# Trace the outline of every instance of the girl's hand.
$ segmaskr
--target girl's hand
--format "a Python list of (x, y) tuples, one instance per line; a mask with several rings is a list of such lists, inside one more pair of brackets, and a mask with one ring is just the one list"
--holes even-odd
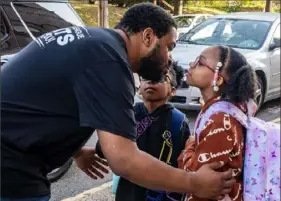
[(195, 135), (190, 135), (189, 140), (191, 142), (195, 142)]

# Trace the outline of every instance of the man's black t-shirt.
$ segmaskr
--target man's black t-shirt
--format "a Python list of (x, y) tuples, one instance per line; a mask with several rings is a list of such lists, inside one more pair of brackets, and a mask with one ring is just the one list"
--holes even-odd
[(133, 108), (134, 95), (135, 91), (133, 76), (128, 59), (124, 40), (114, 30), (99, 28), (70, 27), (48, 33), (38, 38), (19, 53), (3, 67), (1, 74), (1, 105), (1, 197), (18, 198), (39, 196), (50, 194), (50, 185), (45, 175), (55, 168), (60, 166), (72, 156), (89, 138), (95, 129), (103, 130), (134, 140), (136, 131)]

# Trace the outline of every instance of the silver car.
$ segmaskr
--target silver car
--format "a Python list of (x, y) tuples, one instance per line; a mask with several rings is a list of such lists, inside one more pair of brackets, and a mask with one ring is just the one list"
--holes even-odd
[(178, 38), (182, 36), (182, 35), (186, 33), (190, 30), (197, 25), (201, 23), (213, 15), (209, 14), (183, 14), (185, 15), (181, 15), (173, 16), (173, 17), (176, 22), (178, 26), (177, 32), (177, 36)]
[[(226, 45), (232, 47), (243, 54), (251, 65), (255, 70), (258, 76), (259, 88), (256, 93), (257, 97), (256, 99), (259, 108), (266, 101), (280, 97), (280, 14), (259, 12), (253, 13), (242, 13), (234, 13), (223, 15), (218, 15), (208, 19), (195, 27), (186, 34), (179, 38), (176, 48), (172, 51), (172, 56), (180, 65), (186, 69), (190, 68), (189, 67), (188, 63), (194, 61), (197, 56), (206, 48), (213, 45)], [(181, 89), (177, 90), (176, 96), (171, 101), (177, 107), (183, 109), (200, 109), (199, 99), (200, 95), (199, 89), (192, 87), (189, 88), (185, 83)]]

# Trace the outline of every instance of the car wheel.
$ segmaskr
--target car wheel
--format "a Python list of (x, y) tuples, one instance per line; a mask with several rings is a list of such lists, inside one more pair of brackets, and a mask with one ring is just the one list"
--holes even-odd
[(263, 81), (260, 76), (257, 76), (258, 81), (258, 85), (257, 90), (255, 94), (256, 98), (255, 96), (255, 100), (257, 105), (257, 112), (259, 111), (263, 104), (264, 100), (265, 90)]
[(54, 182), (61, 178), (68, 170), (72, 164), (73, 160), (72, 158), (68, 160), (64, 165), (60, 167), (55, 169), (48, 174), (47, 173), (47, 177), (50, 182)]

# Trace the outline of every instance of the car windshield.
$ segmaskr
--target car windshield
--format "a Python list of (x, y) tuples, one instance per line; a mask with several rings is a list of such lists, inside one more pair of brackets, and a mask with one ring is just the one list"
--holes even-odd
[(251, 20), (233, 19), (229, 19), (211, 18), (196, 27), (186, 34), (180, 37), (178, 41), (180, 43), (185, 43), (203, 45), (225, 45), (236, 48), (249, 49), (259, 49), (263, 44), (268, 32), (272, 22)]
[[(74, 11), (72, 7), (67, 3), (45, 2), (36, 2), (20, 3), (16, 2), (18, 3), (14, 3), (14, 7), (33, 35), (37, 37), (45, 33), (52, 31), (56, 29), (63, 28), (76, 25), (77, 26), (83, 26), (83, 23), (76, 13)], [(16, 31), (22, 31), (21, 29)], [(17, 29), (17, 26), (14, 27)]]
[(174, 19), (176, 22), (179, 28), (180, 27), (189, 27), (193, 21), (195, 17), (193, 16), (182, 16), (178, 17), (175, 17)]

